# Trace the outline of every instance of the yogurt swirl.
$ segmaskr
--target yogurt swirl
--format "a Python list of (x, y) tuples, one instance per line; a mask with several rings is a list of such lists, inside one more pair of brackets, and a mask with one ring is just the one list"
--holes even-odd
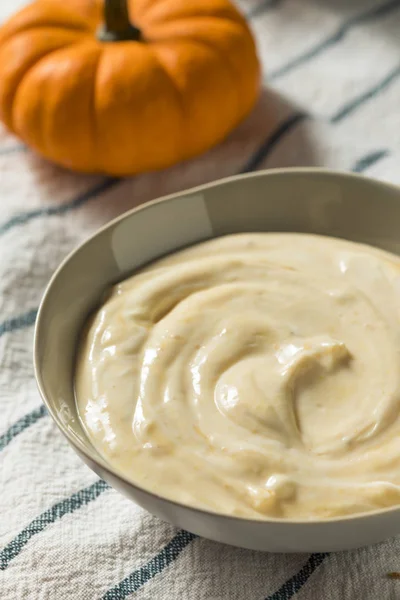
[(176, 501), (224, 513), (253, 518), (314, 519), (367, 511), (400, 503), (400, 262), (397, 257), (374, 248), (336, 239), (305, 234), (237, 234), (208, 241), (164, 258), (114, 287), (87, 327), (81, 339), (76, 368), (76, 395), (79, 414), (95, 447), (115, 468), (143, 487)]

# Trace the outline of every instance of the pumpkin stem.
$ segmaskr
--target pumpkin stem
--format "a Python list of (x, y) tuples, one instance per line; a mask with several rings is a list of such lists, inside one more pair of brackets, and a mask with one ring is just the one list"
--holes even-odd
[(141, 31), (130, 23), (127, 0), (104, 0), (104, 24), (99, 30), (97, 36), (100, 41), (105, 42), (111, 42), (132, 40), (137, 41), (141, 39)]

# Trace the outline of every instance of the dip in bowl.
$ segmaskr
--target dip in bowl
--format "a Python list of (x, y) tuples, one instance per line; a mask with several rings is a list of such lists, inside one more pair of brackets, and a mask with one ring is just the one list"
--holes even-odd
[[(395, 421), (398, 417), (397, 390), (398, 258), (378, 250), (320, 236), (342, 238), (395, 253), (399, 247), (395, 224), (400, 212), (398, 189), (357, 176), (304, 169), (267, 172), (233, 178), (153, 202), (110, 223), (69, 257), (53, 277), (40, 308), (35, 334), (35, 365), (39, 388), (51, 414), (81, 457), (105, 480), (149, 511), (199, 535), (243, 547), (274, 551), (324, 551), (355, 547), (383, 539), (400, 530)], [(196, 246), (144, 269), (146, 264), (192, 244)], [(116, 287), (104, 305), (104, 292), (141, 269), (139, 273)]]

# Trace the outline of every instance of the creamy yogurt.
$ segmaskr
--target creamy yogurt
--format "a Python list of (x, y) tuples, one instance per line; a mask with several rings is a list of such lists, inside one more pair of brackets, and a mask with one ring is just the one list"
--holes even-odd
[(161, 259), (114, 287), (91, 319), (81, 339), (76, 368), (76, 394), (78, 410), (92, 443), (110, 464), (138, 485), (172, 500), (218, 512), (252, 518), (316, 519), (367, 511), (400, 503), (400, 259), (374, 248), (332, 238), (297, 234), (265, 234), (237, 234), (202, 243)]

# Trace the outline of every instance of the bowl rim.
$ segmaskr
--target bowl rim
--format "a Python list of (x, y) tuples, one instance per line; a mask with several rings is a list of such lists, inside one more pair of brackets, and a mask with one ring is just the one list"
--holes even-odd
[(248, 524), (278, 524), (296, 526), (315, 526), (333, 523), (352, 521), (358, 521), (390, 513), (400, 512), (400, 504), (364, 512), (325, 518), (293, 519), (270, 517), (251, 518), (242, 516), (231, 515), (180, 502), (159, 494), (143, 487), (134, 481), (107, 462), (101, 455), (95, 456), (90, 447), (90, 440), (84, 428), (85, 435), (88, 439), (88, 443), (84, 443), (69, 431), (46, 395), (40, 366), (39, 353), (43, 316), (47, 308), (48, 299), (54, 283), (70, 260), (95, 238), (107, 230), (135, 214), (146, 210), (155, 205), (168, 202), (181, 196), (192, 195), (211, 188), (217, 188), (226, 184), (244, 179), (267, 178), (271, 176), (300, 175), (320, 175), (339, 180), (353, 180), (367, 182), (388, 191), (397, 192), (400, 202), (400, 186), (392, 183), (371, 178), (362, 173), (357, 173), (320, 167), (286, 167), (262, 170), (230, 176), (166, 195), (144, 203), (125, 212), (103, 225), (67, 254), (54, 272), (46, 286), (40, 302), (34, 327), (33, 346), (33, 364), (35, 381), (42, 400), (49, 414), (61, 432), (78, 454), (83, 454), (85, 458), (103, 470), (112, 478), (119, 479), (126, 485), (157, 500), (171, 504), (178, 509), (189, 510), (208, 517), (219, 518), (237, 523)]

